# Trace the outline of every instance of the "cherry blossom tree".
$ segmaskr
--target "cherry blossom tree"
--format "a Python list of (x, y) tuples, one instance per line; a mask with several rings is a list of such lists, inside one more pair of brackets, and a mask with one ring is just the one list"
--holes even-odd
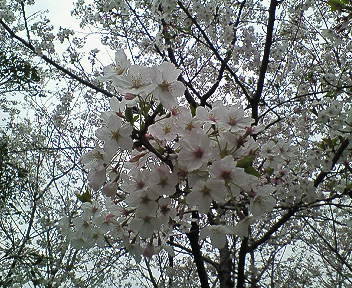
[[(81, 26), (100, 34), (102, 43), (115, 52), (114, 64), (98, 65), (99, 51), (89, 52), (91, 71), (87, 71), (82, 64), (84, 42), (71, 31), (62, 29), (55, 36), (47, 22), (41, 20), (28, 27), (30, 21), (25, 14), (25, 2), (16, 1), (24, 19), (25, 38), (11, 27), (12, 16), (5, 8), (0, 23), (5, 32), (41, 61), (57, 69), (68, 85), (64, 93), (57, 93), (61, 102), (49, 117), (63, 137), (70, 136), (68, 161), (82, 177), (71, 184), (82, 188), (77, 197), (83, 202), (78, 213), (76, 206), (67, 205), (67, 212), (61, 221), (62, 232), (76, 249), (102, 249), (127, 252), (139, 264), (140, 274), (154, 287), (293, 287), (349, 287), (352, 270), (350, 250), (351, 218), (351, 169), (350, 165), (351, 105), (351, 41), (349, 36), (351, 5), (345, 0), (323, 1), (298, 0), (294, 1), (202, 1), (198, 0), (142, 1), (83, 1), (79, 0), (71, 14), (81, 19)], [(62, 56), (55, 54), (55, 39), (69, 46)], [(74, 101), (79, 104), (80, 116), (70, 104)]]
[[(74, 85), (67, 80), (67, 88), (59, 90), (55, 79), (64, 80), (58, 73), (42, 63), (39, 57), (33, 59), (33, 51), (14, 40), (6, 29), (1, 29), (0, 47), (1, 53), (0, 84), (1, 112), (0, 133), (1, 137), (0, 162), (0, 257), (1, 261), (0, 280), (0, 287), (92, 287), (116, 282), (116, 278), (129, 284), (128, 271), (134, 267), (123, 250), (91, 249), (90, 252), (78, 250), (69, 243), (61, 233), (59, 223), (64, 215), (73, 215), (81, 202), (75, 195), (84, 194), (85, 189), (81, 177), (85, 178), (81, 169), (77, 168), (80, 156), (85, 144), (80, 144), (75, 138), (83, 140), (84, 122), (81, 127), (67, 125), (68, 118), (73, 119), (78, 115), (69, 112), (74, 100), (70, 93), (74, 93)], [(12, 25), (13, 33), (20, 31), (26, 18), (25, 9), (28, 2), (12, 2), (8, 8), (1, 2), (1, 19), (6, 19), (7, 23)], [(35, 42), (34, 30), (27, 29), (32, 43)], [(125, 271), (115, 269), (124, 258)]]

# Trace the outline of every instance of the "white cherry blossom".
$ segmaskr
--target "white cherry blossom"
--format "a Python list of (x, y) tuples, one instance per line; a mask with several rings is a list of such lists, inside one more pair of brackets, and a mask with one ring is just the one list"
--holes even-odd
[(174, 125), (176, 126), (178, 131), (180, 135), (185, 136), (190, 134), (201, 133), (201, 129), (202, 125), (201, 121), (195, 117), (192, 116), (191, 112), (183, 107), (180, 107), (179, 111), (178, 112), (174, 117)]
[(177, 175), (175, 173), (171, 173), (168, 167), (165, 165), (157, 166), (159, 165), (155, 165), (151, 166), (151, 172), (148, 179), (149, 183), (151, 183), (151, 189), (155, 190), (158, 194), (163, 195), (171, 196), (174, 192), (175, 194), (176, 185), (178, 181)]
[(181, 70), (175, 68), (173, 64), (168, 62), (164, 62), (156, 67), (154, 84), (156, 84), (155, 88), (152, 93), (161, 103), (165, 108), (170, 109), (176, 106), (178, 106), (177, 97), (182, 96), (186, 88), (185, 88), (184, 84), (177, 80), (177, 79), (181, 72)]
[(136, 215), (143, 217), (143, 216), (148, 215), (155, 215), (156, 211), (158, 207), (157, 200), (160, 195), (160, 194), (155, 191), (155, 190), (150, 189), (146, 189), (144, 190), (140, 190), (130, 194), (126, 199), (126, 203), (132, 207), (136, 207)]
[(162, 198), (158, 200), (159, 207), (158, 212), (158, 218), (161, 224), (166, 225), (168, 225), (170, 219), (175, 219), (175, 218), (177, 214), (176, 209), (174, 208), (170, 198)]
[(187, 167), (188, 171), (192, 171), (198, 169), (208, 162), (212, 156), (210, 145), (210, 140), (207, 136), (202, 134), (192, 133), (183, 139), (180, 146), (182, 147), (178, 157), (178, 161), (184, 166)]
[(132, 149), (132, 137), (131, 139), (132, 128), (130, 125), (122, 123), (121, 118), (116, 115), (112, 115), (108, 118), (108, 122), (106, 123), (106, 127), (99, 128), (96, 132), (96, 136), (100, 139), (104, 141), (104, 150), (111, 152), (115, 152), (120, 148), (128, 150)]
[(242, 237), (248, 237), (249, 230), (249, 226), (255, 222), (255, 218), (252, 217), (254, 216), (246, 216), (237, 223), (234, 228), (234, 234), (239, 236)]
[(99, 166), (97, 166), (90, 170), (88, 174), (88, 178), (89, 186), (93, 188), (92, 189), (96, 191), (100, 189), (105, 182), (106, 180), (106, 172), (105, 167)]
[(121, 178), (122, 178), (123, 183), (121, 185), (123, 190), (129, 193), (132, 193), (136, 191), (147, 189), (149, 186), (149, 177), (150, 173), (149, 171), (133, 169), (129, 174), (122, 174)]
[(210, 180), (204, 181), (199, 181), (193, 186), (191, 192), (187, 195), (186, 199), (188, 203), (192, 206), (197, 206), (199, 211), (203, 213), (207, 213), (209, 211), (210, 205), (213, 200), (222, 203), (225, 201), (225, 197), (226, 189), (224, 181), (218, 180)]
[(276, 201), (274, 197), (269, 194), (273, 191), (272, 187), (267, 185), (268, 186), (258, 187), (259, 191), (255, 192), (255, 196), (252, 200), (251, 198), (249, 209), (253, 216), (259, 217), (268, 212), (272, 211), (276, 203)]
[(120, 49), (115, 52), (115, 64), (111, 65), (105, 66), (103, 70), (104, 76), (99, 79), (103, 81), (112, 80), (113, 80), (120, 76), (124, 74), (131, 65), (129, 60), (128, 60), (124, 50)]
[(252, 122), (253, 122), (251, 118), (247, 117), (244, 116), (244, 111), (237, 106), (229, 106), (225, 108), (227, 109), (222, 109), (223, 111), (220, 118), (220, 125), (232, 132), (243, 131), (246, 127), (250, 127)]
[(113, 155), (107, 151), (105, 151), (101, 148), (97, 146), (93, 149), (82, 155), (80, 161), (85, 169), (90, 169), (98, 167), (103, 167), (107, 165), (110, 161)]
[(130, 93), (136, 95), (145, 96), (149, 94), (154, 88), (153, 80), (155, 71), (151, 68), (137, 65), (131, 65), (128, 70), (126, 74), (120, 77), (112, 79), (114, 84), (120, 92), (125, 94)]
[(178, 132), (177, 128), (175, 124), (174, 119), (170, 118), (166, 119), (158, 122), (150, 126), (149, 127), (148, 132), (154, 137), (160, 140), (170, 141), (175, 140), (176, 137)]
[(156, 232), (160, 226), (160, 222), (156, 217), (148, 216), (150, 215), (145, 215), (136, 218), (132, 220), (130, 224), (130, 228), (135, 231), (138, 231), (139, 235), (144, 238), (148, 238), (152, 236), (155, 230)]
[(222, 180), (228, 183), (233, 182), (235, 182), (237, 175), (241, 175), (240, 174), (243, 170), (243, 169), (236, 167), (236, 163), (233, 158), (233, 157), (229, 155), (221, 159), (216, 161), (211, 165), (210, 172), (212, 176), (216, 179)]

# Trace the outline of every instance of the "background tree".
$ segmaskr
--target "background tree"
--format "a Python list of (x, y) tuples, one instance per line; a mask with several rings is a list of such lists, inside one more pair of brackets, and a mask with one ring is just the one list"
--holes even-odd
[[(77, 85), (67, 82), (66, 90), (61, 87), (63, 79), (59, 72), (48, 66), (44, 66), (34, 47), (39, 41), (30, 30), (26, 12), (26, 1), (12, 1), (6, 4), (1, 3), (1, 13), (0, 21), (6, 20), (13, 25), (11, 35), (3, 25), (1, 30), (0, 77), (1, 117), (0, 182), (1, 188), (0, 217), (0, 256), (1, 262), (0, 287), (98, 287), (104, 283), (115, 282), (118, 276), (120, 281), (131, 282), (127, 277), (127, 257), (124, 262), (126, 270), (121, 272), (115, 268), (123, 257), (124, 252), (119, 250), (109, 251), (96, 248), (88, 252), (78, 250), (68, 243), (61, 234), (58, 224), (64, 214), (72, 215), (72, 210), (77, 210), (80, 202), (74, 193), (80, 194), (84, 188), (81, 184), (82, 170), (76, 167), (83, 147), (80, 141), (86, 123), (79, 128), (75, 125), (69, 127), (70, 106), (74, 100), (71, 95), (75, 89), (80, 89)], [(45, 46), (50, 38), (50, 27), (45, 29), (45, 19), (39, 12), (36, 24), (45, 40), (39, 42)], [(13, 36), (23, 28), (30, 47), (23, 46), (22, 42), (16, 42)], [(71, 118), (84, 116), (79, 113)]]

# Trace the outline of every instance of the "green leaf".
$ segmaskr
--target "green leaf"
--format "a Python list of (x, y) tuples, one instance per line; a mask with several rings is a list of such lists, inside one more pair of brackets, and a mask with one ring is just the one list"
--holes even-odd
[(130, 107), (126, 107), (125, 113), (125, 117), (127, 121), (133, 125), (134, 120), (133, 115), (132, 108)]
[(325, 96), (326, 97), (334, 99), (336, 98), (336, 93), (332, 91), (328, 92), (327, 93)]
[(350, 183), (348, 183), (345, 188), (346, 191), (348, 191), (352, 190), (352, 182)]
[(352, 8), (350, 5), (351, 4), (349, 0), (329, 0), (327, 3), (330, 7), (332, 11), (340, 11), (344, 9), (349, 10), (350, 10), (351, 12)]
[(253, 167), (254, 156), (249, 155), (247, 156), (246, 156), (242, 159), (238, 161), (236, 167), (244, 168), (244, 171), (248, 174), (253, 175), (257, 177), (260, 177), (260, 175), (258, 171)]
[(341, 4), (340, 0), (329, 0), (327, 3), (330, 7), (332, 11), (334, 11), (341, 10), (342, 6), (341, 8)]
[(335, 147), (338, 143), (338, 138), (336, 137), (334, 138), (323, 138), (321, 143), (318, 144), (318, 147), (324, 150), (328, 148), (332, 149), (336, 148)]
[(196, 113), (196, 107), (192, 105), (190, 105), (190, 108), (192, 117), (195, 117)]
[(244, 168), (244, 171), (248, 174), (258, 177), (260, 177), (260, 173), (253, 167), (251, 166), (247, 166), (249, 167)]
[(166, 112), (162, 104), (161, 103), (156, 107), (156, 111), (158, 111), (158, 115), (161, 116), (166, 114)]
[(274, 173), (274, 169), (270, 167), (269, 167), (265, 169), (265, 173), (269, 176), (270, 176)]
[(236, 166), (242, 168), (246, 168), (252, 166), (254, 160), (254, 156), (247, 155), (249, 156), (246, 156), (242, 159), (238, 161)]
[(146, 105), (145, 103), (142, 107), (142, 111), (143, 115), (148, 115), (149, 112), (151, 107), (150, 105), (146, 103)]
[(76, 194), (76, 196), (80, 201), (84, 203), (87, 202), (92, 202), (92, 196), (90, 192), (89, 191), (88, 189), (85, 193), (81, 194)]
[(26, 169), (19, 167), (17, 173), (18, 173), (18, 177), (21, 178), (26, 178), (28, 174), (28, 171)]

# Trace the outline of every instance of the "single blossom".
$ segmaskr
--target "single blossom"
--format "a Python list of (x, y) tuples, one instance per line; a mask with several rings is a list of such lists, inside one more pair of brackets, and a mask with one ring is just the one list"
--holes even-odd
[(198, 134), (194, 133), (189, 135), (182, 140), (180, 144), (181, 150), (178, 157), (178, 161), (181, 162), (181, 166), (187, 167), (188, 171), (192, 171), (198, 169), (203, 165), (208, 163), (208, 162), (212, 156), (210, 145), (210, 140), (207, 135)]
[(99, 80), (104, 81), (113, 80), (120, 76), (124, 74), (131, 65), (130, 61), (128, 60), (126, 55), (122, 49), (119, 49), (115, 54), (115, 64), (113, 65), (109, 65), (103, 68), (103, 72), (104, 76), (99, 78)]
[(103, 167), (107, 165), (110, 161), (113, 155), (107, 151), (105, 151), (101, 148), (97, 146), (93, 149), (82, 155), (80, 161), (85, 169), (90, 169), (94, 168), (96, 169), (99, 167)]
[(177, 97), (182, 96), (186, 88), (185, 88), (184, 84), (177, 80), (182, 70), (177, 69), (173, 64), (168, 62), (165, 62), (156, 67), (155, 72), (155, 77), (154, 81), (155, 85), (155, 89), (152, 92), (154, 96), (158, 99), (164, 107), (168, 109), (172, 109), (173, 107), (178, 106), (177, 101)]
[(184, 136), (186, 136), (190, 134), (201, 133), (201, 131), (202, 121), (201, 121), (195, 117), (193, 117), (190, 110), (183, 107), (179, 107), (176, 114), (172, 117), (174, 124), (177, 128), (178, 134)]
[(104, 141), (104, 150), (110, 152), (115, 152), (121, 148), (127, 150), (131, 150), (133, 144), (131, 136), (132, 131), (132, 127), (128, 124), (122, 124), (121, 118), (116, 115), (111, 115), (108, 119), (106, 126), (101, 128), (96, 131), (96, 136), (100, 139)]
[(160, 198), (158, 201), (159, 208), (158, 211), (158, 219), (159, 219), (161, 224), (166, 225), (169, 223), (170, 219), (175, 219), (176, 215), (177, 215), (176, 210), (173, 206), (170, 198)]
[(220, 120), (220, 125), (232, 132), (244, 131), (247, 127), (251, 127), (251, 123), (254, 121), (250, 118), (244, 116), (244, 111), (237, 106), (229, 106), (225, 108), (227, 109), (223, 109), (223, 113), (221, 113)]
[(236, 178), (236, 174), (242, 173), (243, 169), (236, 167), (236, 163), (231, 155), (228, 155), (222, 159), (215, 161), (212, 165), (210, 169), (211, 174), (215, 179), (219, 179), (225, 181), (226, 183), (235, 182)]
[(149, 184), (149, 178), (150, 172), (145, 170), (140, 170), (134, 169), (127, 174), (122, 174), (121, 177), (123, 183), (121, 185), (122, 190), (127, 192), (128, 193), (132, 193), (136, 191), (143, 190), (144, 190), (150, 187)]
[(147, 190), (141, 190), (130, 194), (126, 199), (126, 203), (131, 207), (135, 207), (136, 209), (136, 214), (140, 217), (142, 217), (146, 215), (155, 215), (158, 207), (157, 200), (160, 195), (154, 190), (150, 189), (145, 189)]
[(149, 125), (148, 132), (155, 138), (161, 140), (170, 141), (175, 140), (178, 131), (173, 119), (172, 118), (168, 118), (159, 121), (154, 124), (150, 126)]
[(275, 198), (269, 194), (274, 190), (271, 186), (267, 185), (260, 187), (258, 187), (259, 191), (258, 192), (254, 192), (255, 197), (251, 199), (249, 209), (253, 216), (254, 216), (258, 217), (263, 215), (268, 212), (272, 211), (276, 203)]
[(113, 84), (115, 85), (119, 92), (124, 94), (128, 93), (136, 95), (145, 96), (149, 94), (154, 88), (153, 80), (154, 76), (154, 70), (150, 68), (142, 66), (136, 65), (131, 65), (128, 70), (126, 74), (125, 74), (120, 77), (113, 79)]
[(169, 168), (165, 165), (154, 165), (152, 166), (151, 167), (151, 172), (149, 176), (149, 183), (151, 183), (151, 188), (159, 194), (161, 195), (165, 195), (169, 196), (176, 192), (176, 185), (178, 181), (178, 179), (177, 174), (170, 172)]
[(199, 180), (192, 188), (191, 191), (186, 198), (187, 203), (191, 206), (197, 206), (199, 211), (203, 213), (207, 213), (209, 211), (210, 205), (212, 201), (216, 201), (222, 204), (225, 200), (225, 195), (226, 191), (225, 182), (220, 180), (214, 180), (210, 179), (204, 182)]
[(249, 230), (249, 226), (254, 223), (255, 219), (254, 217), (250, 216), (246, 216), (237, 223), (234, 228), (234, 234), (239, 236), (242, 237), (248, 237)]
[(153, 235), (154, 231), (158, 230), (160, 226), (160, 220), (155, 217), (148, 215), (142, 215), (144, 216), (137, 217), (133, 219), (130, 223), (130, 229), (131, 229), (138, 233), (141, 237), (145, 238), (149, 238)]
[(89, 185), (92, 189), (96, 191), (100, 189), (105, 182), (106, 180), (106, 172), (105, 167), (99, 166), (90, 170), (88, 174), (88, 181)]

